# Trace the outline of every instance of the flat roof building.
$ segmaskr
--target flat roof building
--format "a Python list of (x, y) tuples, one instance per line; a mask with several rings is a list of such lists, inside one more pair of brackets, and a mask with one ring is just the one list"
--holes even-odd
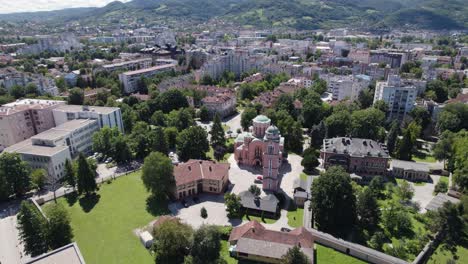
[(78, 246), (76, 243), (72, 243), (57, 249), (34, 258), (24, 263), (27, 264), (59, 264), (63, 263), (72, 264), (85, 264), (84, 259)]
[(70, 105), (62, 105), (54, 109), (53, 114), (56, 124), (59, 125), (74, 119), (96, 119), (100, 128), (107, 126), (111, 128), (117, 127), (119, 131), (124, 132), (121, 110), (117, 107), (104, 107), (92, 106)]
[(126, 72), (119, 74), (119, 80), (123, 85), (125, 93), (129, 94), (137, 91), (139, 87), (140, 83), (142, 77), (150, 78), (159, 73), (166, 72), (171, 70), (175, 70), (176, 64), (171, 63), (169, 64), (164, 64), (144, 69)]

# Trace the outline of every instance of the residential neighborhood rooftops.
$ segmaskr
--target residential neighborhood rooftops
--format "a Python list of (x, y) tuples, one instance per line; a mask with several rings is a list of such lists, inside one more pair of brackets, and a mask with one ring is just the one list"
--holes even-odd
[(372, 156), (386, 158), (390, 158), (387, 150), (385, 146), (375, 141), (370, 139), (366, 139), (346, 137), (340, 137), (336, 138), (324, 139), (322, 151), (330, 153), (348, 154), (351, 156), (357, 156), (361, 157), (368, 156)]
[(57, 264), (61, 263), (74, 264), (85, 264), (84, 259), (76, 243), (72, 243), (52, 251), (39, 256), (28, 261), (24, 264)]

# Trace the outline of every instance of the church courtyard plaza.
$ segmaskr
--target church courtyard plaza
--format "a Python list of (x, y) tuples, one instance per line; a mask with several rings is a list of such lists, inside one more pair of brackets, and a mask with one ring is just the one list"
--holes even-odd
[[(183, 221), (191, 225), (196, 228), (204, 224), (225, 225), (231, 225), (236, 226), (242, 223), (242, 220), (236, 219), (229, 219), (226, 212), (223, 195), (203, 194), (197, 196), (199, 199), (198, 203), (193, 202), (193, 197), (189, 197), (185, 199), (189, 207), (185, 208), (181, 202), (172, 202), (169, 206), (172, 215), (179, 217)], [(252, 168), (249, 166), (239, 166), (235, 160), (232, 154), (227, 161), (231, 164), (230, 173), (230, 184), (227, 192), (231, 192), (235, 194), (245, 191), (253, 184), (256, 177), (261, 174), (261, 170)], [(281, 180), (280, 187), (280, 191), (283, 191), (292, 201), (293, 193), (293, 187), (294, 179), (298, 178), (303, 169), (300, 163), (303, 158), (295, 154), (291, 154), (280, 169)], [(270, 229), (279, 230), (283, 227), (288, 227), (287, 209), (282, 208), (280, 218), (274, 223), (264, 225)], [(203, 206), (207, 209), (208, 217), (204, 220), (200, 215), (200, 211)], [(263, 185), (258, 183), (257, 185), (260, 189)], [(265, 195), (263, 189), (261, 196)]]

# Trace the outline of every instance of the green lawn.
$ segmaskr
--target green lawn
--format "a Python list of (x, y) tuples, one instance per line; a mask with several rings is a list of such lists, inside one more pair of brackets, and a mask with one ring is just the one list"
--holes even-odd
[(288, 211), (287, 215), (288, 219), (288, 225), (295, 228), (298, 227), (302, 226), (303, 224), (304, 209), (302, 208), (297, 208), (296, 210), (292, 211)]
[(316, 248), (316, 259), (315, 264), (358, 264), (367, 263), (365, 262), (360, 260), (330, 248), (317, 244), (315, 244)]
[(444, 182), (447, 183), (448, 186), (449, 182), (449, 177), (447, 176), (441, 176), (439, 180), (440, 182)]
[(244, 214), (242, 218), (242, 220), (245, 220), (250, 221), (255, 220), (260, 223), (264, 223), (269, 224), (275, 223), (277, 220), (278, 219), (263, 218), (263, 221), (262, 218), (263, 217), (257, 216), (248, 215)]
[[(455, 259), (453, 254), (449, 251), (442, 248), (444, 247), (440, 246), (439, 246), (428, 261), (427, 263), (430, 264), (444, 264), (448, 263), (447, 261), (451, 259)], [(465, 263), (468, 259), (468, 248), (460, 246), (457, 246), (457, 250), (456, 254), (457, 256), (456, 263)]]
[[(167, 213), (167, 206), (150, 202), (148, 208), (152, 215), (147, 210), (147, 199), (149, 194), (144, 187), (139, 172), (116, 179), (110, 184), (103, 184), (95, 197), (87, 199), (83, 198), (73, 201), (72, 197), (58, 199), (59, 203), (63, 204), (69, 212), (75, 240), (78, 244), (87, 264), (116, 263), (154, 263), (153, 256), (143, 247), (138, 238), (132, 231), (136, 228), (142, 227), (155, 219), (155, 215)], [(49, 204), (44, 205), (46, 211)]]
[(303, 172), (300, 174), (300, 179), (304, 181), (307, 181), (307, 178), (309, 177), (311, 177)]
[[(206, 154), (206, 157), (209, 159), (216, 161), (216, 159), (214, 157), (214, 150), (210, 145), (209, 150)], [(224, 155), (222, 160), (220, 160), (220, 162), (224, 162), (228, 160), (229, 156), (233, 153), (226, 152)]]
[(436, 160), (432, 155), (432, 154), (419, 151), (415, 152), (417, 153), (414, 153), (412, 158), (414, 161), (421, 162), (426, 162), (435, 163), (436, 161)]
[(229, 250), (229, 244), (227, 240), (221, 240), (221, 245), (220, 258), (224, 259), (227, 263), (228, 264), (260, 264), (262, 263), (257, 263), (250, 261), (242, 261), (244, 260), (238, 261), (237, 259), (230, 256), (229, 253), (228, 248)]

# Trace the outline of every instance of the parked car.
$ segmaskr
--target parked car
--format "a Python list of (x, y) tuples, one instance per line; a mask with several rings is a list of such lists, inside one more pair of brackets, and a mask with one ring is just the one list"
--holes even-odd
[(187, 202), (185, 201), (187, 200), (182, 200), (181, 202), (184, 207), (187, 208), (189, 207)]
[(284, 227), (282, 229), (281, 227), (281, 232), (290, 232), (291, 230), (291, 229)]
[(263, 181), (263, 176), (259, 175), (255, 178), (254, 182), (257, 183), (262, 183)]
[(195, 203), (199, 203), (199, 201), (200, 201), (198, 197), (193, 197), (194, 204)]

